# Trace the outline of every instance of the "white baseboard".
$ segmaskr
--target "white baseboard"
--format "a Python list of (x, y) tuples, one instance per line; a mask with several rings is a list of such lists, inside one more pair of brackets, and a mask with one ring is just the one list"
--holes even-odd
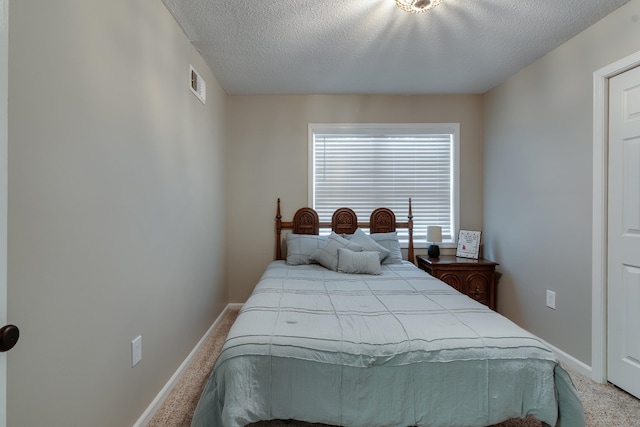
[(570, 355), (548, 343), (543, 340), (542, 341), (553, 351), (561, 362), (566, 365), (570, 368), (583, 375), (592, 380), (592, 367), (584, 363)]
[(187, 357), (181, 364), (176, 371), (136, 422), (132, 427), (145, 427), (151, 420), (175, 386), (177, 385), (185, 371), (190, 366), (198, 352), (209, 338), (224, 316), (230, 309), (239, 309), (243, 304), (229, 303), (222, 312), (216, 319), (204, 335), (196, 345)]

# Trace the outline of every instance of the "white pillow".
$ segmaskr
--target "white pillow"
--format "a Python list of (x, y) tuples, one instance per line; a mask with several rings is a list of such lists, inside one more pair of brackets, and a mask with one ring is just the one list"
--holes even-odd
[(337, 271), (338, 263), (338, 248), (345, 248), (358, 252), (362, 250), (362, 247), (332, 232), (325, 243), (311, 255), (310, 259), (317, 262), (330, 270)]
[(382, 264), (390, 264), (401, 263), (403, 259), (397, 235), (397, 232), (391, 232), (387, 233), (373, 233), (369, 235), (373, 240), (390, 251), (390, 255), (385, 258), (382, 262)]
[(287, 252), (286, 262), (290, 265), (295, 265), (310, 264), (311, 262), (310, 257), (315, 251), (327, 241), (327, 236), (309, 235), (305, 235), (289, 233), (286, 234)]
[(363, 251), (375, 251), (379, 253), (379, 261), (383, 261), (389, 254), (390, 256), (391, 251), (377, 243), (376, 241), (359, 228), (358, 228), (352, 236), (351, 235), (350, 241), (359, 245), (363, 247)]
[(338, 248), (338, 266), (337, 271), (345, 273), (356, 274), (371, 274), (378, 275), (382, 273), (379, 258), (379, 253), (376, 251), (370, 251), (354, 252), (348, 249), (342, 248)]

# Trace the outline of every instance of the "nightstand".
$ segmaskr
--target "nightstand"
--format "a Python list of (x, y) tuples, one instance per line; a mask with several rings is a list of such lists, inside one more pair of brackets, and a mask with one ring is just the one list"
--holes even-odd
[(495, 267), (499, 264), (489, 260), (463, 258), (452, 256), (441, 256), (438, 258), (430, 258), (425, 255), (418, 255), (416, 258), (418, 267), (435, 277), (443, 281), (455, 289), (486, 305), (495, 311)]

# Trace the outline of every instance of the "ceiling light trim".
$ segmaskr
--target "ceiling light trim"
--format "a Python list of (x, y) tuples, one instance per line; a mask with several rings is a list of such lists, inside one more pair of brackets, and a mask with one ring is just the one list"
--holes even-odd
[(404, 11), (415, 14), (416, 13), (420, 13), (432, 9), (438, 5), (443, 1), (441, 0), (395, 0), (398, 7)]

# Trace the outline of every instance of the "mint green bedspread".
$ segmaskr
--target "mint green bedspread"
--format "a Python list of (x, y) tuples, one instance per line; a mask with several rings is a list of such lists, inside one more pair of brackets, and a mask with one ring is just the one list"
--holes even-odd
[(379, 276), (336, 273), (318, 265), (288, 266), (281, 260), (270, 264), (233, 326), (194, 414), (192, 427), (240, 427), (260, 420), (285, 419), (354, 427), (395, 426), (486, 426), (530, 414), (550, 426), (575, 427), (585, 426), (583, 408), (569, 376), (545, 344), (507, 319), (420, 270), (410, 263), (383, 265), (383, 274)]

